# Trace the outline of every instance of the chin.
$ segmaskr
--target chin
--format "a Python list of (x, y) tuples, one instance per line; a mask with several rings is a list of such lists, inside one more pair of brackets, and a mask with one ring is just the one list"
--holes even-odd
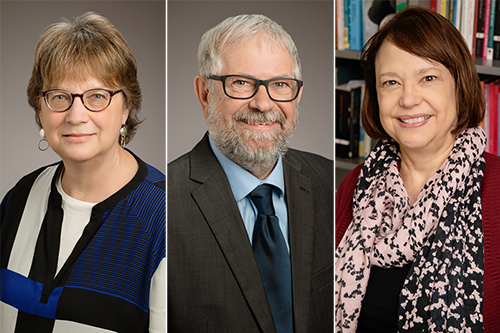
[(56, 152), (61, 158), (62, 160), (67, 162), (71, 161), (72, 162), (84, 162), (90, 160), (94, 157), (96, 156), (95, 152), (91, 152), (86, 150), (80, 149), (74, 149), (70, 151), (65, 151), (60, 153)]
[(397, 140), (400, 146), (400, 148), (407, 150), (417, 150), (424, 149), (431, 146), (430, 145), (431, 141), (429, 141), (429, 138), (417, 138), (419, 139), (409, 140), (403, 140), (399, 141)]

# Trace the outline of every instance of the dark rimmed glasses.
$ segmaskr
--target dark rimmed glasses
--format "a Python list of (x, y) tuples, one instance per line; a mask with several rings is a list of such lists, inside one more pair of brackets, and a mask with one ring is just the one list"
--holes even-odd
[(55, 89), (44, 92), (40, 92), (40, 96), (43, 97), (46, 104), (52, 111), (61, 112), (68, 110), (72, 106), (75, 97), (79, 97), (82, 101), (83, 105), (89, 110), (95, 112), (102, 111), (108, 107), (111, 102), (112, 97), (116, 94), (123, 91), (122, 90), (112, 91), (104, 89), (92, 89), (87, 91), (82, 94), (72, 94), (63, 90)]
[(289, 102), (296, 99), (303, 84), (303, 81), (291, 78), (279, 78), (267, 80), (260, 80), (252, 77), (239, 75), (229, 75), (219, 76), (213, 75), (208, 78), (211, 79), (222, 81), (225, 94), (229, 97), (235, 99), (249, 99), (256, 95), (260, 85), (264, 85), (271, 100), (279, 102)]

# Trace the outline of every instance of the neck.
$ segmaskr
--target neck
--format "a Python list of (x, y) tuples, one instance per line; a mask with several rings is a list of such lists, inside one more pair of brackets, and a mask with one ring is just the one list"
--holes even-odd
[(270, 174), (274, 168), (277, 162), (275, 162), (270, 166), (272, 167), (259, 165), (254, 166), (251, 170), (246, 169), (248, 171), (257, 178), (261, 180), (263, 180), (267, 178)]
[(93, 160), (82, 162), (64, 161), (64, 171), (62, 177), (61, 184), (65, 193), (77, 200), (96, 203), (101, 202), (115, 193), (129, 182), (134, 176), (138, 169), (138, 163), (132, 155), (120, 147), (118, 150), (104, 161), (100, 160)]
[(421, 149), (409, 150), (401, 149), (401, 165), (400, 174), (410, 199), (410, 204), (413, 205), (416, 201), (421, 190), (427, 182), (443, 164), (450, 154), (453, 148), (455, 140), (454, 139), (451, 143), (434, 152), (425, 151)]

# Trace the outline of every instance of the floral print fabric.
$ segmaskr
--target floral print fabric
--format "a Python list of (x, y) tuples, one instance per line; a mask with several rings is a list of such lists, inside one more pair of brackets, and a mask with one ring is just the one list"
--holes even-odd
[(440, 168), (426, 183), (412, 207), (397, 168), (400, 155), (397, 143), (391, 140), (380, 141), (366, 160), (360, 174), (353, 199), (353, 219), (335, 253), (335, 290), (336, 332), (355, 332), (372, 265), (388, 268), (401, 266), (413, 262), (401, 292), (398, 325), (400, 332), (482, 332), (482, 304), (483, 244), (480, 188), (485, 166), (483, 154), (486, 143), (486, 137), (481, 127), (465, 129), (457, 138), (450, 155)]

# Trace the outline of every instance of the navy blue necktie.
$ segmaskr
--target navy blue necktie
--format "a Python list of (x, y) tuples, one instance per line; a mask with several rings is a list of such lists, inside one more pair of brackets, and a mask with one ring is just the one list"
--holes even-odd
[(259, 211), (253, 234), (252, 245), (254, 253), (266, 291), (277, 333), (289, 333), (293, 332), (292, 297), (290, 259), (284, 238), (280, 228), (278, 218), (276, 217), (272, 201), (272, 195), (273, 185), (261, 184), (248, 195)]

